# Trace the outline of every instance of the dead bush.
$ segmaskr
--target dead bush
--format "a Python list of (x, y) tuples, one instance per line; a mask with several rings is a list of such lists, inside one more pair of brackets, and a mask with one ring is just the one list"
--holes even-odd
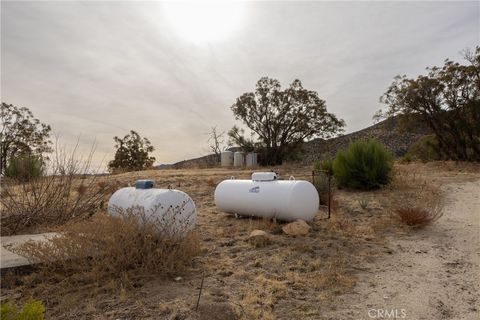
[(437, 220), (443, 215), (442, 211), (436, 208), (429, 209), (425, 209), (413, 207), (414, 208), (399, 208), (395, 210), (402, 222), (409, 226), (418, 227), (423, 227), (432, 223)]
[(207, 179), (207, 185), (210, 187), (216, 187), (217, 184), (216, 184), (215, 180), (211, 177)]
[(101, 213), (95, 215), (88, 220), (71, 223), (61, 228), (60, 235), (45, 242), (29, 242), (18, 248), (18, 252), (32, 260), (40, 263), (40, 266), (49, 272), (56, 271), (70, 275), (91, 275), (98, 281), (106, 278), (117, 277), (132, 270), (137, 274), (166, 274), (180, 270), (191, 262), (193, 257), (199, 253), (199, 242), (195, 233), (190, 232), (186, 233), (178, 228), (176, 234), (162, 232), (164, 226), (159, 227), (156, 221), (145, 219), (133, 212), (128, 212), (122, 217), (114, 217)]
[(99, 176), (92, 174), (91, 161), (93, 154), (93, 149), (85, 160), (80, 160), (74, 149), (68, 156), (65, 151), (57, 148), (54, 157), (49, 163), (48, 174), (27, 181), (19, 179), (3, 179), (2, 184), (2, 195), (0, 199), (1, 209), (1, 232), (5, 235), (16, 234), (31, 231), (43, 226), (51, 227), (60, 225), (72, 219), (81, 219), (93, 215), (105, 202), (106, 198), (113, 190), (108, 183), (98, 183)]
[(432, 223), (439, 219), (443, 214), (442, 210), (443, 202), (443, 195), (441, 190), (429, 180), (414, 170), (399, 167), (397, 171), (391, 187), (394, 192), (391, 200), (393, 205), (393, 211), (399, 217), (401, 222), (409, 226), (416, 227), (423, 227)]

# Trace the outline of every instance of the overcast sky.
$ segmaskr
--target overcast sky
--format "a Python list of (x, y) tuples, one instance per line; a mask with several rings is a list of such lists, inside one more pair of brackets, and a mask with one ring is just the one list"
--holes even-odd
[(445, 57), (460, 61), (462, 49), (473, 48), (480, 43), (480, 2), (300, 2), (258, 2), (236, 3), (231, 6), (209, 4), (203, 7), (150, 2), (1, 2), (1, 77), (2, 101), (30, 108), (41, 121), (49, 124), (65, 143), (71, 144), (80, 136), (84, 150), (95, 140), (97, 144), (96, 160), (113, 158), (113, 135), (124, 136), (131, 128), (149, 138), (156, 149), (154, 153), (158, 163), (169, 163), (202, 155), (206, 152), (209, 127), (215, 126), (226, 131), (235, 123), (230, 107), (241, 93), (253, 90), (256, 82), (262, 76), (277, 78), (285, 87), (298, 77), (307, 89), (314, 90), (326, 101), (328, 110), (346, 121), (348, 133), (372, 125), (372, 116), (382, 105), (377, 101), (397, 74), (417, 75), (424, 72), (426, 66), (441, 65)]

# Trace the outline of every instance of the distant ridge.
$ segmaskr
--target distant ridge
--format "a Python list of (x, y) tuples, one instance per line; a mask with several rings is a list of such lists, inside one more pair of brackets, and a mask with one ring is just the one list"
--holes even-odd
[[(409, 148), (422, 137), (430, 133), (429, 129), (421, 121), (417, 120), (410, 124), (406, 130), (402, 131), (399, 130), (399, 117), (394, 117), (383, 121), (358, 131), (327, 140), (319, 138), (303, 143), (303, 155), (298, 163), (305, 164), (310, 164), (317, 160), (333, 157), (337, 151), (346, 148), (350, 142), (359, 139), (367, 139), (374, 138), (380, 142), (397, 157), (405, 155)], [(208, 167), (216, 166), (215, 155), (212, 154), (204, 156), (178, 162), (167, 166), (171, 168)]]

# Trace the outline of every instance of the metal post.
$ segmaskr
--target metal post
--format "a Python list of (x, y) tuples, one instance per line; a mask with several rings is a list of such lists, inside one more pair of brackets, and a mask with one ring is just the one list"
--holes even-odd
[(331, 176), (332, 175), (328, 174), (328, 219), (330, 219), (331, 213)]
[(199, 306), (201, 296), (204, 282), (205, 273), (203, 270), (202, 275), (202, 276), (200, 288), (197, 301), (195, 309), (195, 311), (197, 311)]

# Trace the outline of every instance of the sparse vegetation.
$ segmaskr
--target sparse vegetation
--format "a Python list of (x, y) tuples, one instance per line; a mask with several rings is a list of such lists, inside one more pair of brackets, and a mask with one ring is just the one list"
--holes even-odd
[(175, 230), (175, 233), (165, 231), (165, 226), (157, 221), (145, 218), (145, 213), (139, 208), (133, 208), (121, 217), (113, 217), (100, 213), (87, 220), (73, 223), (65, 226), (59, 230), (61, 235), (40, 243), (28, 243), (16, 250), (36, 261), (42, 262), (42, 267), (51, 271), (56, 270), (67, 276), (73, 276), (81, 274), (91, 274), (96, 281), (104, 281), (110, 278), (117, 278), (133, 270), (139, 274), (166, 274), (179, 271), (190, 263), (193, 257), (198, 254), (199, 250), (198, 242), (194, 233), (186, 233), (182, 230)]
[[(392, 181), (386, 188), (368, 193), (336, 189), (331, 219), (326, 219), (327, 211), (322, 207), (315, 220), (309, 223), (312, 229), (307, 237), (286, 237), (281, 230), (282, 225), (266, 219), (235, 218), (220, 212), (214, 206), (209, 180), (218, 182), (234, 174), (238, 179), (249, 178), (249, 170), (201, 169), (158, 170), (140, 173), (133, 172), (107, 177), (98, 183), (125, 185), (140, 178), (153, 178), (161, 189), (171, 185), (188, 193), (196, 203), (202, 221), (187, 244), (201, 247), (193, 258), (171, 271), (149, 271), (148, 262), (142, 267), (142, 262), (124, 266), (119, 262), (130, 260), (131, 248), (139, 243), (118, 235), (124, 222), (115, 220), (115, 226), (105, 227), (98, 219), (110, 218), (98, 213), (83, 223), (75, 222), (76, 234), (84, 233), (106, 248), (95, 248), (96, 252), (108, 255), (107, 248), (114, 247), (113, 253), (104, 262), (99, 258), (80, 259), (85, 249), (75, 250), (79, 259), (53, 264), (49, 268), (39, 267), (33, 274), (2, 278), (2, 293), (17, 303), (24, 303), (17, 297), (17, 293), (46, 301), (48, 318), (155, 317), (170, 318), (174, 317), (201, 318), (233, 311), (238, 319), (252, 319), (263, 316), (277, 318), (289, 313), (292, 318), (320, 318), (327, 313), (334, 314), (330, 307), (339, 295), (352, 292), (359, 272), (373, 263), (378, 255), (390, 246), (384, 234), (394, 235), (405, 230), (394, 212), (403, 205), (417, 207), (424, 201), (429, 208), (438, 195), (437, 190), (425, 182), (425, 175), (440, 171), (437, 166), (448, 169), (454, 177), (456, 163), (416, 163), (406, 166), (397, 163)], [(276, 168), (281, 176), (310, 177), (311, 168), (290, 166)], [(254, 246), (248, 240), (252, 230), (266, 231), (270, 240), (267, 246)], [(202, 273), (206, 275), (199, 310), (194, 311)], [(357, 208), (364, 197), (369, 201), (365, 214), (355, 214), (350, 208)], [(104, 268), (116, 254), (121, 256), (111, 269), (120, 271), (114, 274)], [(81, 249), (93, 245), (87, 239), (75, 240), (72, 236), (71, 243), (83, 243)], [(468, 168), (461, 167), (466, 176), (479, 168), (470, 163)], [(59, 246), (68, 247), (68, 242), (59, 239)], [(56, 230), (73, 230), (69, 225)], [(125, 257), (119, 253), (126, 250)]]
[(349, 145), (346, 151), (339, 151), (333, 163), (333, 170), (336, 181), (340, 187), (363, 190), (370, 190), (379, 188), (389, 183), (391, 176), (391, 172), (393, 165), (393, 156), (378, 142), (374, 140), (357, 140)]

